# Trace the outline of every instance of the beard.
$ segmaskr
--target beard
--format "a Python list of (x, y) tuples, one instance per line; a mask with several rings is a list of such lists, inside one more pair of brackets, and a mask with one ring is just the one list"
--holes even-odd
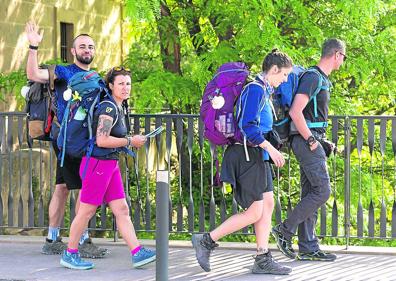
[(88, 65), (92, 63), (90, 62), (92, 62), (94, 57), (93, 56), (85, 57), (81, 56), (77, 54), (76, 55), (77, 62), (78, 60), (80, 63)]

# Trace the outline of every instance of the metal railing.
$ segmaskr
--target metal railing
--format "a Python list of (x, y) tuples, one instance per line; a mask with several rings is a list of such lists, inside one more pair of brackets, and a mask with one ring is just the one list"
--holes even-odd
[[(221, 188), (213, 187), (214, 162), (217, 157), (221, 159), (224, 148), (212, 148), (202, 136), (202, 125), (198, 115), (175, 114), (143, 115), (130, 114), (133, 133), (147, 133), (162, 124), (166, 128), (163, 133), (153, 138), (140, 149), (135, 160), (122, 158), (128, 202), (136, 231), (155, 232), (155, 175), (158, 170), (169, 170), (170, 189), (169, 196), (169, 231), (178, 233), (201, 232), (213, 229), (230, 215), (237, 212), (239, 208), (232, 194), (232, 188), (226, 185)], [(396, 169), (395, 157), (396, 153), (396, 117), (386, 116), (331, 116), (328, 138), (336, 144), (340, 152), (328, 159), (328, 164), (332, 188), (331, 198), (319, 211), (318, 235), (323, 236), (345, 238), (348, 244), (350, 238), (396, 238), (396, 205), (395, 201)], [(34, 142), (32, 149), (26, 145), (25, 113), (0, 113), (0, 229), (11, 228), (33, 228), (46, 229), (48, 203), (54, 188), (55, 176), (55, 155), (47, 142)], [(300, 192), (298, 163), (286, 146), (287, 164), (283, 168), (275, 171), (274, 190), (275, 202), (274, 221), (278, 222), (286, 217), (298, 200)], [(104, 204), (90, 223), (90, 228), (98, 230), (111, 230), (114, 226), (111, 218)], [(71, 195), (63, 227), (68, 228), (74, 215), (75, 194)], [(250, 227), (245, 227), (240, 234), (252, 234), (254, 230)]]

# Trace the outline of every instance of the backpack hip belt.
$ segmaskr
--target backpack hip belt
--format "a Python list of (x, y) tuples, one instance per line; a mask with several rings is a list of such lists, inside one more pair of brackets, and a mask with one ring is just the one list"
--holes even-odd
[[(312, 122), (308, 120), (306, 120), (307, 127), (310, 129), (315, 128), (327, 128), (328, 126), (328, 122)], [(296, 127), (294, 122), (292, 120), (290, 123), (290, 134), (293, 135), (299, 134), (299, 133)]]

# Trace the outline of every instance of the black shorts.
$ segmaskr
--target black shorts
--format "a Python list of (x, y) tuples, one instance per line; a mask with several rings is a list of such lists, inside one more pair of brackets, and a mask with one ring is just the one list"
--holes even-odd
[(221, 180), (230, 183), (233, 187), (235, 199), (240, 206), (247, 209), (255, 201), (259, 201), (263, 199), (263, 193), (273, 191), (273, 185), (271, 167), (269, 162), (263, 160), (263, 150), (259, 147), (248, 147), (248, 152), (250, 160), (249, 163), (246, 159), (245, 151), (243, 145), (236, 144), (234, 145), (228, 146), (224, 154), (221, 170)]
[(62, 168), (60, 165), (60, 160), (58, 157), (60, 152), (55, 140), (52, 143), (57, 159), (56, 176), (56, 184), (66, 184), (67, 190), (81, 189), (82, 184), (79, 172), (81, 160), (80, 158), (75, 158), (69, 157), (65, 154), (64, 164)]

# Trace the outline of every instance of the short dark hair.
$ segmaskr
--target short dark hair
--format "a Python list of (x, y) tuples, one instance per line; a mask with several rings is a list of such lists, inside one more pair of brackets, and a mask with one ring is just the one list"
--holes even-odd
[(346, 46), (345, 42), (339, 39), (335, 38), (330, 38), (325, 41), (322, 46), (322, 52), (321, 57), (324, 58), (329, 57), (333, 55), (337, 52), (341, 52), (345, 53)]
[(83, 33), (78, 35), (73, 39), (73, 44), (72, 45), (74, 49), (75, 47), (75, 41), (80, 37), (84, 37), (82, 36), (86, 37), (90, 37), (92, 40), (92, 38), (89, 34)]
[(263, 61), (262, 67), (262, 71), (264, 72), (268, 72), (273, 65), (275, 65), (279, 68), (292, 67), (293, 63), (291, 58), (285, 53), (282, 52), (277, 49), (273, 49), (269, 54), (267, 54)]
[(105, 77), (105, 81), (108, 88), (110, 83), (113, 84), (116, 76), (122, 75), (131, 77), (131, 73), (129, 69), (122, 66), (118, 67), (114, 67), (110, 69), (107, 73)]

